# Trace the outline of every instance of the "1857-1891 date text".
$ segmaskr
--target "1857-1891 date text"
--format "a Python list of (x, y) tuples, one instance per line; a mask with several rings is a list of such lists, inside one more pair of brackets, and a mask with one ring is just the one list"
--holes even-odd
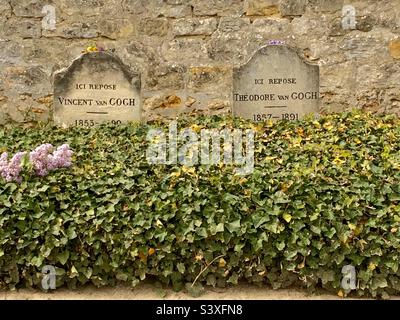
[(253, 120), (255, 121), (274, 120), (299, 120), (299, 114), (297, 113), (283, 113), (280, 115), (276, 115), (268, 113), (269, 114), (254, 114), (253, 116)]

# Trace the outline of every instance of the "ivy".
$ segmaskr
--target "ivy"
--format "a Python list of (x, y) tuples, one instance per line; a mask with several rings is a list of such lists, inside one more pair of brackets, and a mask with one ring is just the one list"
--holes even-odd
[(146, 159), (148, 129), (158, 127), (168, 130), (168, 125), (160, 122), (114, 126), (106, 124), (91, 128), (73, 128), (65, 129), (49, 126), (26, 128), (7, 125), (0, 127), (0, 152), (16, 153), (21, 150), (31, 150), (44, 143), (55, 145), (68, 144), (73, 151), (72, 167), (54, 171), (44, 177), (31, 176), (18, 184), (0, 179), (0, 287), (40, 287), (43, 267), (49, 264), (57, 269), (57, 286), (68, 285), (71, 289), (89, 282), (101, 286), (123, 282), (135, 285), (149, 277), (180, 290), (185, 288), (195, 294), (208, 285), (223, 287), (244, 280), (277, 288), (297, 286), (313, 289), (322, 288), (337, 292), (341, 289), (342, 267), (349, 264), (356, 268), (358, 284), (355, 295), (383, 296), (400, 293), (399, 249), (400, 244), (400, 122), (396, 117), (349, 112), (292, 122), (288, 121), (255, 123), (236, 118), (217, 116), (206, 116), (179, 119), (177, 127), (249, 129), (255, 130), (255, 172), (244, 177), (235, 175), (233, 165), (199, 165), (189, 168), (177, 164), (167, 165), (149, 164)]

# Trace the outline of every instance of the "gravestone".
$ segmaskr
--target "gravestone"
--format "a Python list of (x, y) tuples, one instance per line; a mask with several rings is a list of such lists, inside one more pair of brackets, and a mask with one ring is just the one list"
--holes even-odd
[(294, 50), (286, 46), (272, 46), (261, 47), (246, 64), (234, 70), (233, 79), (233, 114), (239, 116), (256, 121), (271, 120), (295, 120), (300, 119), (305, 115), (311, 113), (318, 113), (319, 95), (319, 67), (316, 65), (312, 65), (303, 60)]
[(104, 122), (110, 122), (114, 124), (118, 124), (128, 121), (140, 121), (141, 117), (141, 82), (140, 75), (130, 70), (119, 58), (112, 54), (107, 52), (92, 52), (83, 54), (79, 57), (67, 68), (60, 71), (55, 74), (54, 83), (54, 117), (55, 123), (64, 127), (71, 126), (92, 126)]

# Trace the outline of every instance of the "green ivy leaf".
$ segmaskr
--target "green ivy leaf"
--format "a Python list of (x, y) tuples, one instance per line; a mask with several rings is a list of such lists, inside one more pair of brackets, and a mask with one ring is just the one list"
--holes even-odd
[(70, 255), (69, 251), (64, 251), (60, 253), (57, 256), (59, 262), (63, 265), (65, 265), (65, 264), (68, 260)]

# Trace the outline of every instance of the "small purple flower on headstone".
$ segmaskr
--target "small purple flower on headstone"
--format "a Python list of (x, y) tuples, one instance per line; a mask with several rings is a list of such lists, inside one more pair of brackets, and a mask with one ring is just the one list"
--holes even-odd
[(281, 40), (269, 40), (268, 43), (270, 45), (285, 45), (285, 41)]

